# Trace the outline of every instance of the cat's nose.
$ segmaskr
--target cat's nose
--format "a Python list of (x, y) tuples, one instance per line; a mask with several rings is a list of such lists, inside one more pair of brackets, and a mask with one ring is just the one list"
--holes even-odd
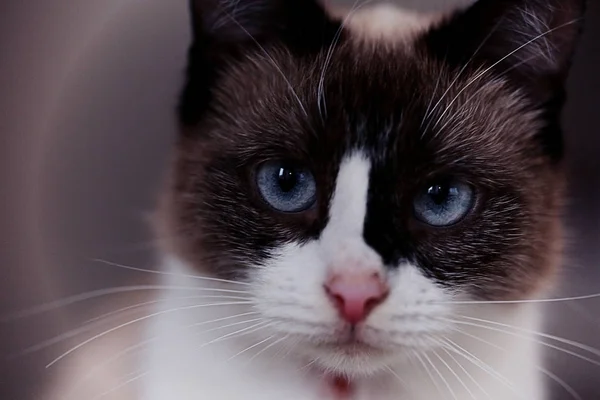
[(352, 324), (356, 324), (366, 319), (370, 312), (385, 299), (390, 289), (379, 273), (372, 270), (367, 271), (356, 271), (332, 274), (328, 279), (324, 285), (325, 291), (327, 295), (339, 312), (341, 317), (348, 322)]

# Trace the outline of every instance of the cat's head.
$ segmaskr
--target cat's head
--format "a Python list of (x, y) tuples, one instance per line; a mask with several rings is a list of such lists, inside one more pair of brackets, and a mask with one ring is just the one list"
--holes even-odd
[(535, 296), (549, 281), (559, 262), (562, 140), (559, 118), (564, 99), (564, 84), (578, 32), (583, 5), (580, 0), (481, 0), (473, 6), (441, 18), (408, 17), (391, 7), (370, 9), (359, 1), (346, 17), (336, 18), (313, 0), (196, 0), (192, 3), (193, 36), (186, 82), (179, 109), (181, 129), (172, 178), (164, 209), (169, 237), (177, 237), (172, 250), (201, 272), (249, 283), (256, 308), (276, 333), (300, 339), (296, 352), (318, 356), (320, 365), (347, 373), (368, 372), (382, 367), (407, 349), (434, 347), (449, 323), (453, 300), (517, 300)]

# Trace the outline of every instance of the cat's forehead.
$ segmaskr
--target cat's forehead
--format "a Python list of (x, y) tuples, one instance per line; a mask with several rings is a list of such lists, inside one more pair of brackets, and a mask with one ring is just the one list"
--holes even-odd
[(397, 152), (422, 152), (421, 161), (435, 167), (434, 162), (470, 165), (487, 165), (488, 172), (514, 166), (523, 161), (523, 154), (532, 155), (531, 133), (538, 129), (535, 113), (527, 109), (527, 103), (516, 88), (499, 77), (492, 77), (482, 68), (459, 69), (431, 57), (416, 34), (409, 44), (388, 45), (366, 42), (349, 36), (311, 57), (297, 57), (278, 45), (266, 49), (268, 57), (262, 52), (249, 54), (225, 73), (216, 90), (214, 110), (218, 116), (216, 126), (222, 124), (224, 130), (215, 129), (217, 139), (221, 137), (225, 146), (242, 154), (314, 159), (320, 150), (329, 155), (360, 147), (372, 153), (374, 159), (387, 161), (402, 155)]

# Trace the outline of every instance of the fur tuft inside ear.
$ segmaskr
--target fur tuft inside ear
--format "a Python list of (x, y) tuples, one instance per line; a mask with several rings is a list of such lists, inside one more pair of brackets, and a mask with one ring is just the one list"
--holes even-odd
[(331, 18), (325, 11), (317, 0), (190, 0), (190, 6), (193, 41), (189, 51), (186, 82), (179, 103), (179, 120), (184, 126), (195, 125), (211, 102), (211, 90), (220, 73), (226, 69), (228, 63), (236, 62), (240, 56), (252, 52), (263, 52), (271, 45), (281, 45), (291, 54), (302, 55), (318, 52), (329, 46), (340, 26), (340, 22)]
[(467, 62), (482, 63), (495, 69), (498, 73), (520, 78), (522, 84), (548, 88), (563, 85), (581, 27), (585, 1), (581, 0), (480, 0), (471, 7), (455, 15), (439, 27), (431, 31), (426, 37), (429, 47), (439, 56), (462, 65)]
[(560, 121), (561, 112), (566, 98), (565, 83), (581, 28), (585, 4), (585, 0), (480, 0), (472, 6), (457, 13), (439, 26), (433, 29), (423, 37), (426, 46), (433, 55), (459, 69), (468, 67), (473, 71), (484, 71), (504, 79), (529, 98), (529, 105), (538, 111), (544, 127), (535, 135), (544, 152), (556, 163), (563, 158), (564, 145)]

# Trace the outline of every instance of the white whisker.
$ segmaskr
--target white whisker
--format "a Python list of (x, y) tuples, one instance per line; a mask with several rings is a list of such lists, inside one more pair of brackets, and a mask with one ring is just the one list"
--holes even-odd
[(421, 356), (418, 352), (413, 352), (417, 359), (436, 388), (441, 397), (445, 397), (437, 381), (431, 372)]
[(269, 341), (275, 337), (275, 335), (271, 335), (265, 339), (258, 342), (240, 351), (228, 359), (227, 361), (231, 361), (233, 359), (262, 344)]
[(101, 289), (91, 291), (71, 296), (29, 308), (3, 317), (0, 321), (7, 322), (36, 315), (42, 313), (65, 307), (81, 302), (111, 295), (125, 293), (145, 291), (176, 290), (184, 291), (209, 292), (241, 294), (249, 294), (251, 292), (225, 289), (187, 286), (144, 285), (133, 285), (131, 286), (124, 286)]
[[(263, 318), (256, 318), (248, 320), (240, 321), (217, 327), (206, 330), (204, 330), (200, 333), (208, 333), (224, 329), (231, 327), (245, 324), (264, 320)], [(189, 326), (191, 327), (195, 325), (197, 325), (196, 324)]]
[(114, 315), (120, 314), (126, 311), (132, 310), (146, 306), (151, 305), (167, 302), (174, 300), (190, 300), (204, 298), (225, 298), (229, 299), (233, 298), (240, 299), (249, 300), (249, 298), (243, 297), (227, 297), (213, 296), (207, 297), (200, 295), (201, 296), (195, 295), (197, 296), (190, 296), (160, 299), (138, 303), (125, 307), (103, 314), (97, 317), (92, 318), (85, 321), (84, 324), (90, 324), (97, 321), (106, 319)]
[(537, 366), (538, 369), (547, 376), (551, 379), (553, 380), (560, 386), (576, 400), (583, 400), (581, 396), (567, 383), (562, 379), (555, 374), (548, 370), (540, 366)]
[(267, 321), (263, 321), (253, 325), (249, 327), (243, 328), (237, 331), (223, 335), (206, 343), (199, 347), (199, 350), (211, 344), (220, 342), (227, 339), (241, 336), (249, 334), (268, 327), (273, 325), (273, 323), (268, 323)]
[(600, 357), (600, 350), (582, 343), (571, 340), (553, 335), (537, 331), (526, 329), (508, 324), (501, 323), (489, 320), (465, 316), (463, 315), (457, 315), (458, 317), (473, 321), (475, 321), (508, 328), (513, 329), (516, 331), (534, 335), (557, 341), (561, 343), (570, 345), (572, 346), (589, 352)]
[(69, 394), (65, 398), (69, 398), (73, 397), (73, 393), (79, 388), (96, 373), (103, 368), (116, 361), (124, 357), (130, 353), (147, 345), (156, 340), (158, 338), (153, 338), (128, 347), (125, 349), (115, 354), (101, 363), (94, 366), (89, 372), (74, 383), (69, 390)]
[(92, 400), (98, 400), (105, 397), (110, 394), (115, 392), (120, 389), (144, 377), (149, 374), (149, 371), (146, 371), (146, 372), (139, 374), (116, 386), (92, 398)]
[(178, 277), (195, 279), (208, 281), (225, 283), (229, 284), (244, 285), (250, 286), (251, 284), (244, 282), (230, 280), (218, 278), (201, 276), (200, 275), (175, 273), (163, 271), (153, 270), (130, 266), (101, 259), (97, 259), (92, 259), (92, 261), (115, 267), (132, 271), (141, 272), (166, 276), (173, 276)]
[(464, 388), (473, 400), (477, 400), (475, 396), (465, 383), (460, 377), (443, 358), (438, 353), (434, 352), (434, 354), (444, 365), (448, 370), (457, 380)]
[(478, 357), (473, 354), (450, 339), (445, 337), (445, 342), (449, 350), (456, 353), (481, 369), (488, 374), (496, 379), (508, 388), (515, 394), (520, 397), (522, 396), (514, 390), (514, 384), (510, 381), (488, 364), (483, 361)]
[(463, 305), (476, 305), (499, 304), (517, 304), (540, 303), (551, 303), (572, 301), (576, 301), (593, 299), (600, 298), (600, 293), (594, 293), (594, 294), (566, 297), (560, 298), (538, 299), (512, 300), (492, 300), (488, 301), (484, 300), (460, 301), (435, 302), (438, 304)]
[(392, 374), (401, 384), (404, 388), (408, 387), (406, 381), (403, 380), (391, 367), (387, 366), (386, 365), (386, 370)]
[(289, 333), (288, 335), (287, 335), (276, 340), (265, 347), (251, 357), (248, 361), (248, 363), (249, 363), (260, 355), (262, 354), (271, 348), (275, 346), (290, 337)]
[[(538, 365), (534, 365), (534, 367), (554, 381), (562, 387), (566, 391), (573, 396), (576, 400), (580, 400), (581, 398), (574, 389), (556, 375), (550, 371), (543, 367)], [(489, 345), (504, 352), (508, 352), (508, 350), (494, 343), (492, 343), (477, 336), (456, 328), (453, 329), (459, 333)]]
[(573, 24), (579, 21), (579, 19), (574, 19), (568, 22), (567, 22), (536, 36), (515, 49), (494, 63), (490, 66), (486, 68), (478, 74), (463, 87), (454, 97), (446, 107), (445, 109), (437, 119), (435, 125), (434, 123), (434, 128), (439, 124), (441, 120), (450, 109), (450, 108), (456, 101), (463, 92), (475, 82), (494, 68), (499, 64), (517, 52), (529, 45), (551, 33), (557, 30)]
[[(485, 45), (492, 35), (498, 28), (503, 19), (502, 17), (496, 24), (493, 29), (489, 32), (479, 45), (465, 64), (459, 71), (455, 77), (451, 82), (440, 98), (436, 103), (434, 107), (430, 109), (433, 99), (437, 91), (438, 84), (436, 82), (436, 86), (432, 96), (429, 103), (423, 119), (421, 123), (421, 129), (423, 124), (435, 111), (456, 83), (466, 69), (484, 45)], [(429, 122), (424, 130), (423, 129), (422, 135), (423, 136), (429, 127), (430, 123)], [(438, 83), (440, 79), (441, 73), (438, 77)]]
[[(112, 315), (118, 314), (124, 311), (133, 310), (145, 305), (149, 305), (161, 302), (166, 300), (156, 300), (137, 304), (120, 309), (88, 321), (82, 327), (74, 329), (44, 341), (38, 344), (31, 346), (20, 352), (16, 356), (24, 356), (44, 349), (84, 333), (95, 329), (105, 323), (105, 320), (100, 320)], [(196, 299), (207, 298), (232, 300), (230, 299), (243, 300), (248, 300), (248, 298), (232, 296), (191, 296), (193, 297), (181, 298), (184, 299)]]
[(105, 331), (92, 337), (67, 351), (47, 364), (45, 368), (49, 368), (61, 360), (84, 346), (109, 334), (129, 326), (157, 316), (175, 312), (198, 308), (214, 306), (243, 305), (254, 304), (251, 301), (241, 302), (230, 302), (220, 303), (204, 304), (181, 307), (156, 312), (146, 316), (138, 318)]
[(373, 1), (374, 0), (367, 0), (359, 5), (359, 0), (355, 0), (354, 4), (340, 25), (327, 51), (320, 76), (317, 91), (317, 102), (322, 121), (324, 113), (327, 118), (327, 110), (326, 99), (324, 89), (324, 83), (326, 74), (332, 59), (335, 50), (339, 42), (342, 32), (350, 18), (359, 10), (364, 6)]
[(245, 27), (241, 24), (231, 15), (227, 13), (228, 16), (231, 20), (234, 23), (250, 38), (267, 58), (275, 68), (286, 83), (290, 91), (296, 100), (302, 111), (305, 116), (308, 117), (308, 113), (305, 107), (296, 91), (290, 81), (284, 73), (280, 66), (276, 62), (275, 60), (267, 51)]
[(551, 348), (563, 353), (568, 354), (572, 356), (591, 363), (597, 366), (600, 366), (600, 361), (596, 360), (590, 358), (569, 350), (543, 341), (527, 335), (513, 332), (507, 330), (481, 324), (469, 322), (448, 319), (446, 322), (469, 326), (471, 326), (494, 331), (517, 337), (532, 341), (546, 347)]
[(486, 395), (486, 397), (491, 398), (490, 394), (482, 387), (479, 383), (454, 356), (445, 346), (441, 348), (454, 362), (465, 374), (477, 387), (480, 391)]
[(191, 328), (195, 327), (209, 324), (226, 320), (237, 318), (244, 316), (260, 314), (257, 312), (253, 311), (251, 312), (247, 312), (239, 314), (223, 317), (207, 321), (204, 321), (192, 324), (187, 327)]
[[(429, 364), (440, 378), (444, 384), (454, 400), (458, 400), (455, 393), (454, 392), (448, 382), (443, 375), (435, 365), (426, 353), (423, 353), (423, 355)], [(434, 350), (434, 354), (437, 355), (437, 354)]]

